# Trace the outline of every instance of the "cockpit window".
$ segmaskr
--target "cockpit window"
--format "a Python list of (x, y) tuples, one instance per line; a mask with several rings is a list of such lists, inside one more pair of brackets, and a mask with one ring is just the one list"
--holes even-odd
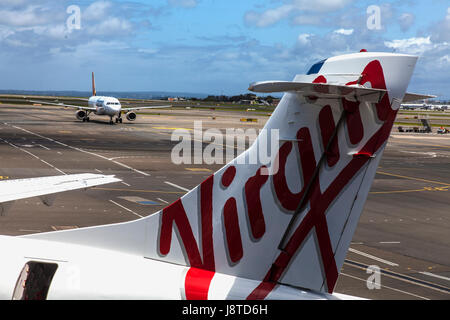
[(307, 73), (307, 75), (316, 74), (318, 74), (323, 65), (326, 61), (328, 59), (324, 59), (326, 60), (323, 60), (314, 64), (309, 70)]

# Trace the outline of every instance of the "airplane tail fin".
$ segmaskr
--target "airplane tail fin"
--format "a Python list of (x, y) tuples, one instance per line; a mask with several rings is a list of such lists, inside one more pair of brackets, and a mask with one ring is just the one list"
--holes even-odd
[(92, 72), (92, 95), (95, 96), (97, 95), (96, 88), (95, 79), (94, 72)]
[[(307, 75), (297, 75), (293, 82), (268, 82), (253, 84), (251, 88), (256, 91), (287, 91), (264, 128), (269, 133), (276, 132), (278, 140), (265, 139), (260, 135), (250, 148), (181, 198), (158, 213), (129, 223), (29, 236), (96, 246), (141, 255), (145, 257), (190, 267), (203, 273), (188, 273), (185, 281), (199, 281), (208, 288), (216, 273), (256, 280), (259, 285), (250, 289), (248, 299), (266, 298), (277, 284), (282, 284), (332, 293), (360, 216), (397, 113), (411, 78), (417, 57), (397, 54), (360, 52), (331, 58), (314, 65)], [(273, 150), (269, 163), (261, 161), (259, 149)]]

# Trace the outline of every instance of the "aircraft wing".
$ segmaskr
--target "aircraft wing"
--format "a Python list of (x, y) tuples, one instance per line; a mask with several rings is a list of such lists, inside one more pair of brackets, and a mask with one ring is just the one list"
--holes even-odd
[(89, 107), (83, 106), (72, 105), (60, 103), (54, 103), (45, 101), (27, 100), (32, 103), (36, 103), (44, 105), (51, 105), (63, 107), (77, 108), (78, 109), (87, 110), (96, 111), (96, 108)]
[(293, 92), (301, 94), (305, 96), (313, 96), (318, 98), (335, 99), (345, 98), (352, 101), (380, 102), (387, 90), (368, 88), (362, 86), (352, 85), (351, 86), (330, 84), (301, 82), (283, 81), (264, 81), (260, 82), (252, 83), (249, 88), (249, 91), (265, 93), (278, 92)]
[(4, 180), (0, 181), (0, 215), (4, 214), (7, 208), (4, 204), (17, 200), (34, 197), (41, 197), (41, 200), (47, 205), (51, 205), (52, 202), (56, 193), (80, 189), (84, 189), (100, 185), (117, 182), (121, 181), (121, 180), (112, 175), (105, 175), (84, 173), (82, 174), (64, 175), (11, 180)]
[(435, 98), (438, 96), (431, 95), (427, 95), (412, 93), (406, 93), (402, 101), (404, 103), (411, 102), (419, 100), (430, 99)]
[(122, 108), (122, 111), (127, 112), (132, 111), (136, 111), (144, 109), (157, 109), (166, 108), (170, 108), (173, 106), (171, 105), (162, 105), (160, 106), (150, 106), (136, 107), (126, 108)]

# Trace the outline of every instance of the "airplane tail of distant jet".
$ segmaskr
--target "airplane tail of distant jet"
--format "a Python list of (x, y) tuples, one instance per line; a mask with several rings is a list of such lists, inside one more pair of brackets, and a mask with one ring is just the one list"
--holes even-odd
[(97, 95), (96, 89), (95, 78), (94, 72), (92, 72), (92, 95), (95, 96)]
[[(273, 81), (254, 83), (249, 88), (256, 92), (286, 92), (264, 128), (270, 137), (272, 132), (276, 132), (279, 140), (264, 139), (261, 134), (250, 148), (179, 199), (161, 211), (142, 219), (127, 223), (27, 236), (33, 238), (89, 245), (143, 256), (150, 259), (186, 266), (184, 294), (187, 299), (201, 299), (210, 297), (213, 292), (227, 288), (228, 297), (234, 297), (233, 293), (245, 291), (248, 299), (270, 298), (280, 284), (319, 292), (332, 293), (393, 125), (397, 111), (404, 96), (418, 57), (396, 54), (362, 52), (330, 58), (315, 64), (306, 75), (299, 75), (292, 81)], [(261, 149), (273, 151), (269, 162), (261, 161)], [(253, 281), (224, 281), (222, 274)]]

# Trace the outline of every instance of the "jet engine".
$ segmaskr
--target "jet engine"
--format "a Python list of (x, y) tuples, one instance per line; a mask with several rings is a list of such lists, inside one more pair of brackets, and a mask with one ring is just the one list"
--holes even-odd
[(86, 118), (86, 112), (83, 110), (79, 110), (76, 112), (76, 116), (78, 120), (82, 120)]
[(135, 121), (137, 117), (136, 113), (134, 112), (128, 112), (126, 115), (127, 120), (130, 121)]

